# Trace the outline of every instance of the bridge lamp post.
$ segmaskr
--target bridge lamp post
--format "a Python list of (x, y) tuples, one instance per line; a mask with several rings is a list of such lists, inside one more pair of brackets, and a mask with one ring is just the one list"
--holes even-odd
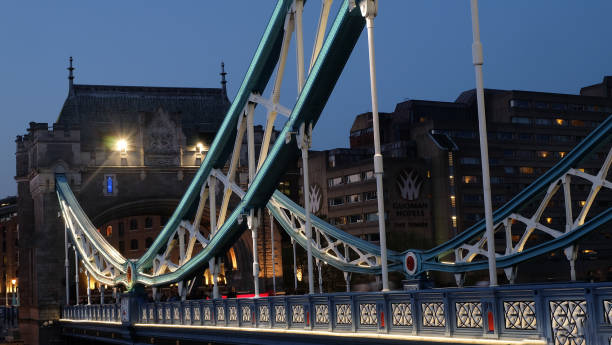
[(126, 139), (122, 138), (116, 142), (116, 149), (120, 154), (121, 165), (127, 165), (127, 153), (128, 143)]
[(478, 12), (478, 4), (477, 0), (471, 0), (471, 11), (473, 35), (472, 53), (473, 57), (473, 63), (475, 70), (477, 105), (478, 115), (481, 158), (483, 181), (484, 204), (485, 214), (488, 262), (490, 281), (490, 286), (497, 286), (496, 260), (495, 249), (495, 242), (493, 229), (492, 210), (491, 193), (487, 135), (484, 98), (483, 77), (482, 67), (483, 63), (483, 58), (482, 45), (480, 41), (480, 36)]
[(389, 291), (387, 257), (386, 234), (383, 187), (383, 159), (381, 150), (377, 91), (374, 45), (374, 19), (377, 14), (377, 2), (374, 0), (365, 0), (360, 3), (360, 9), (362, 14), (366, 19), (368, 39), (369, 66), (373, 124), (374, 146), (375, 151), (374, 158), (374, 170), (376, 179), (377, 193), (378, 214), (381, 255), (382, 291)]

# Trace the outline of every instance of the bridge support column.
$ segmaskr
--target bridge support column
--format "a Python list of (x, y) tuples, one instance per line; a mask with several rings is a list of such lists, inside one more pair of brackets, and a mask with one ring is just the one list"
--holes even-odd
[(78, 257), (78, 253), (76, 249), (76, 246), (74, 246), (75, 264), (75, 305), (79, 305), (79, 270)]
[(369, 63), (372, 111), (373, 124), (374, 146), (375, 150), (374, 159), (374, 170), (376, 179), (377, 191), (378, 214), (381, 255), (382, 291), (389, 291), (388, 276), (386, 236), (385, 214), (384, 209), (383, 170), (383, 159), (381, 151), (379, 122), (378, 105), (375, 62), (374, 45), (374, 19), (377, 14), (377, 2), (374, 0), (365, 0), (360, 3), (360, 9), (362, 14), (366, 19), (368, 42)]
[(90, 276), (88, 271), (86, 270), (87, 289), (87, 304), (90, 305), (91, 305), (91, 297), (90, 280)]
[[(216, 205), (216, 180), (210, 176), (208, 182), (209, 193), (210, 229), (210, 238), (212, 241), (212, 237), (217, 230), (216, 216), (217, 218)], [(219, 298), (219, 290), (217, 281), (218, 275), (218, 270), (216, 264), (216, 260), (213, 256), (213, 258), (209, 260), (209, 271), (212, 277), (213, 281), (213, 294), (212, 298), (215, 299)]]
[(298, 136), (298, 145), (301, 150), (302, 162), (303, 186), (305, 221), (305, 230), (307, 242), (308, 277), (309, 290), (309, 294), (314, 294), (314, 283), (312, 247), (312, 229), (310, 217), (311, 207), (310, 209), (309, 177), (308, 151), (310, 147), (311, 143), (312, 125), (309, 125), (306, 129), (306, 123), (301, 124)]
[(275, 296), (276, 294), (276, 277), (275, 266), (274, 237), (274, 218), (271, 212), (270, 214), (270, 223), (271, 243), (272, 267), (272, 276), (273, 290)]
[(64, 263), (65, 269), (65, 287), (66, 301), (66, 305), (69, 305), (69, 257), (68, 259), (69, 253), (68, 231), (68, 229), (69, 228), (65, 227), (65, 241), (64, 245), (65, 253), (65, 259)]
[(480, 37), (477, 0), (471, 0), (471, 8), (473, 35), (473, 43), (472, 47), (473, 63), (475, 69), (476, 89), (480, 144), (484, 199), (488, 261), (489, 266), (490, 286), (498, 286), (497, 280), (495, 242), (492, 215), (492, 210), (488, 148), (486, 122), (482, 69), (483, 61), (482, 45), (480, 41)]

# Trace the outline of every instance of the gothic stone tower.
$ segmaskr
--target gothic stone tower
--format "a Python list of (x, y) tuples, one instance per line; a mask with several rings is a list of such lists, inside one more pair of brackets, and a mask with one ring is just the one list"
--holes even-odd
[[(21, 266), (19, 273), (19, 281), (21, 297), (20, 326), (28, 344), (53, 343), (57, 336), (53, 328), (44, 326), (44, 321), (58, 320), (61, 303), (65, 303), (64, 250), (64, 224), (59, 215), (59, 207), (55, 193), (54, 177), (56, 173), (64, 173), (84, 210), (98, 227), (117, 219), (145, 214), (170, 215), (195, 173), (205, 154), (197, 144), (209, 147), (229, 105), (223, 82), (222, 88), (182, 88), (82, 85), (73, 84), (71, 60), (69, 83), (69, 93), (57, 120), (51, 127), (46, 123), (31, 123), (25, 135), (16, 136), (16, 179), (18, 186), (18, 198)], [(238, 244), (235, 251), (239, 267), (246, 272), (238, 276), (249, 276), (252, 259), (250, 245)], [(127, 140), (127, 147), (118, 151), (115, 146), (119, 138)], [(70, 250), (70, 267), (74, 270), (74, 254)], [(75, 292), (71, 285), (70, 295)]]

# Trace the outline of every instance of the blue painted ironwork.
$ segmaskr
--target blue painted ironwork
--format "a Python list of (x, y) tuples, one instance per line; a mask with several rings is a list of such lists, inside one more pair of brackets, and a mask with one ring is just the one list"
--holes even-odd
[[(252, 299), (192, 300), (177, 302), (138, 303), (132, 323), (121, 325), (119, 321), (120, 305), (65, 306), (62, 311), (62, 321), (66, 326), (76, 323), (82, 326), (89, 323), (113, 325), (117, 327), (133, 327), (136, 333), (156, 337), (165, 332), (181, 332), (182, 338), (187, 334), (180, 328), (188, 326), (190, 339), (195, 340), (209, 339), (211, 332), (222, 334), (230, 339), (241, 337), (239, 328), (249, 332), (249, 340), (264, 344), (277, 328), (288, 334), (299, 334), (300, 338), (324, 339), (335, 334), (333, 339), (343, 339), (337, 334), (354, 334), (364, 339), (375, 336), (377, 341), (396, 340), (425, 342), (433, 337), (453, 339), (488, 339), (491, 344), (525, 344), (586, 345), (607, 344), (612, 336), (612, 283), (561, 283), (543, 285), (517, 285), (489, 288), (452, 288), (380, 293), (339, 293), (310, 296), (281, 296)], [(347, 337), (344, 341), (349, 343), (353, 338)]]

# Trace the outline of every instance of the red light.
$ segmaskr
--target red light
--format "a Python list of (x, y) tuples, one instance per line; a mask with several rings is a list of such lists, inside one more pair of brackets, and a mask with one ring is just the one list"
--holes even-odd
[(492, 311), (488, 311), (488, 331), (490, 332), (494, 332), (494, 319)]
[(384, 311), (381, 311), (381, 328), (384, 328), (385, 326)]
[(406, 266), (409, 271), (414, 271), (415, 267), (415, 262), (414, 257), (410, 256), (407, 256), (406, 259)]

